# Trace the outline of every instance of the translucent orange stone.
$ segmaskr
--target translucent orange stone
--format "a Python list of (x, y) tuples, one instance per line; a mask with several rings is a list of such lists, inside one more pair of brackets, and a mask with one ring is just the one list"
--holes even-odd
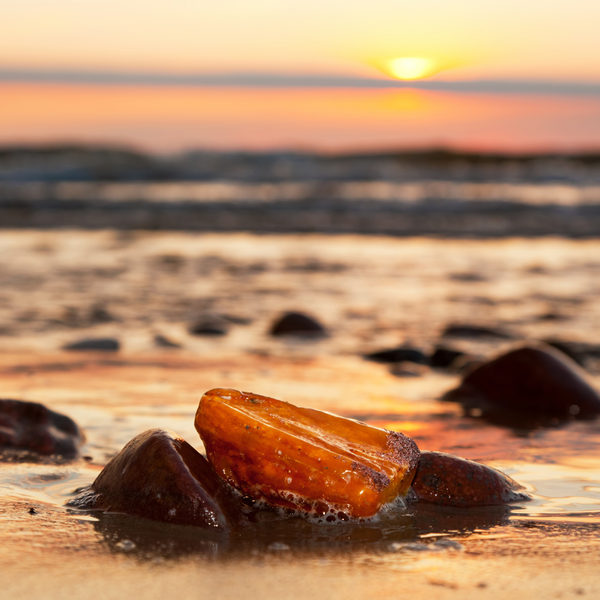
[(407, 493), (420, 458), (416, 443), (401, 433), (391, 432), (317, 410), (297, 407), (291, 404), (256, 394), (227, 389), (213, 389), (203, 396), (196, 414), (195, 425), (206, 447), (207, 457), (217, 474), (243, 494), (278, 507), (293, 509), (327, 519), (374, 516), (384, 504)]

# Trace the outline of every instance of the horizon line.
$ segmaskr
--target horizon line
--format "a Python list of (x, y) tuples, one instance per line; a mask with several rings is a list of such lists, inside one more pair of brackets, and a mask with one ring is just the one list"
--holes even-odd
[(600, 82), (577, 82), (558, 80), (486, 79), (453, 80), (402, 80), (349, 76), (312, 74), (292, 75), (273, 73), (237, 73), (233, 72), (180, 74), (160, 72), (142, 72), (94, 71), (63, 69), (20, 69), (0, 68), (0, 83), (43, 83), (121, 86), (202, 87), (265, 88), (284, 88), (417, 89), (428, 91), (444, 91), (464, 93), (491, 93), (549, 95), (600, 96)]

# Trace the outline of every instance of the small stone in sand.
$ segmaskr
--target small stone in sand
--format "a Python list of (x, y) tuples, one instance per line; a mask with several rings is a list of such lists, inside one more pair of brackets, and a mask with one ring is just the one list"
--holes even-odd
[(91, 351), (114, 352), (118, 351), (120, 348), (120, 343), (117, 339), (111, 338), (86, 338), (63, 346), (63, 349), (69, 351)]
[(412, 490), (418, 500), (441, 505), (460, 507), (490, 506), (531, 500), (522, 490), (522, 486), (504, 474), (486, 465), (451, 455), (438, 452), (421, 452), (418, 469), (412, 484)]
[(496, 339), (513, 339), (515, 335), (501, 329), (469, 325), (450, 325), (442, 332), (442, 337), (468, 338), (471, 339), (487, 338)]
[(23, 450), (44, 455), (59, 455), (69, 457), (77, 456), (79, 446), (84, 442), (84, 436), (75, 422), (68, 417), (50, 410), (42, 404), (17, 400), (3, 399), (0, 403), (0, 448), (12, 450)]
[(574, 362), (565, 355), (547, 346), (524, 346), (509, 352), (470, 371), (464, 378), (459, 387), (445, 394), (444, 400), (460, 402), (468, 410), (476, 408), (487, 418), (535, 416), (562, 419), (579, 418), (589, 418), (600, 415), (600, 394), (588, 383), (586, 373)]
[(227, 335), (228, 329), (225, 323), (219, 320), (201, 320), (191, 325), (189, 329), (190, 334), (198, 336), (212, 336), (217, 337)]
[(398, 363), (406, 361), (421, 364), (425, 364), (428, 362), (427, 357), (422, 351), (416, 348), (412, 348), (407, 346), (401, 346), (396, 348), (378, 351), (365, 355), (364, 358), (371, 361), (382, 363)]
[(270, 330), (271, 335), (276, 336), (283, 336), (290, 335), (294, 336), (321, 337), (326, 335), (326, 330), (320, 323), (313, 318), (301, 313), (295, 312), (288, 312), (274, 322)]

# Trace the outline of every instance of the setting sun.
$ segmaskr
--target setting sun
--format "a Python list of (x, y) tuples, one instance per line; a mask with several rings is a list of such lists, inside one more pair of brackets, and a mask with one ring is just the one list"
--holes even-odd
[(398, 79), (409, 80), (421, 79), (433, 74), (434, 66), (431, 60), (425, 58), (411, 57), (400, 57), (394, 59), (389, 62), (389, 68), (392, 75)]

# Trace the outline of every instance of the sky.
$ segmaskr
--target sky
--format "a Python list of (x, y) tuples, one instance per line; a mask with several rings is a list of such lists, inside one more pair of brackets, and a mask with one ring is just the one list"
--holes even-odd
[[(237, 147), (313, 146), (322, 148), (442, 144), (460, 146), (531, 148), (600, 146), (600, 46), (597, 31), (600, 20), (600, 3), (596, 0), (545, 0), (544, 4), (511, 0), (421, 0), (417, 3), (398, 0), (219, 0), (18, 0), (0, 0), (0, 103), (0, 143), (77, 140), (126, 143), (164, 151), (191, 146)], [(413, 81), (410, 89), (359, 89), (375, 81), (395, 82), (389, 62), (402, 56), (427, 60), (426, 79)], [(218, 78), (208, 85), (206, 75)]]

